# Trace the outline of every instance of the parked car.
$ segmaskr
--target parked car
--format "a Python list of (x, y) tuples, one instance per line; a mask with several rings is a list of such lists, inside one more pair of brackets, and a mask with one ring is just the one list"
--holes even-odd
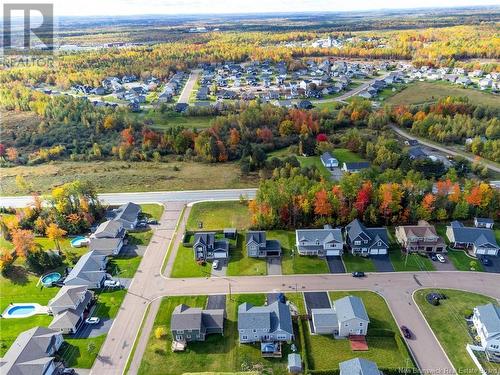
[(411, 331), (406, 326), (402, 325), (400, 328), (402, 333), (405, 338), (410, 339), (412, 336)]
[(431, 252), (430, 257), (432, 261), (437, 261), (438, 259), (435, 253), (432, 253)]
[(437, 260), (441, 263), (445, 263), (446, 261), (443, 255), (440, 254), (436, 254), (436, 256)]
[(433, 292), (428, 294), (427, 293), (426, 298), (427, 302), (435, 306), (439, 305), (441, 300), (447, 299), (447, 296), (444, 294), (436, 292)]
[(491, 261), (488, 257), (484, 256), (483, 256), (479, 258), (480, 262), (484, 265), (488, 266), (491, 265)]
[(121, 286), (120, 282), (117, 280), (105, 280), (104, 283), (104, 287), (115, 288), (117, 288)]
[(146, 222), (149, 224), (153, 225), (157, 225), (158, 223), (159, 222), (155, 219), (150, 219)]
[(352, 275), (352, 276), (357, 278), (362, 277), (366, 276), (365, 275), (365, 273), (361, 271), (355, 271), (357, 272), (353, 272)]
[(215, 260), (212, 265), (212, 269), (217, 270), (219, 267), (219, 260)]
[(72, 375), (76, 374), (75, 370), (72, 368), (65, 368), (61, 373), (61, 374), (66, 375)]
[(90, 325), (98, 324), (100, 322), (100, 318), (98, 317), (90, 317), (85, 320), (85, 322), (88, 324), (92, 324)]

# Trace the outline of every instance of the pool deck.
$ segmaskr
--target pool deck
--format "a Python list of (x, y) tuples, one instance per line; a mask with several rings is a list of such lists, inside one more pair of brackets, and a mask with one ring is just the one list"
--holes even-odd
[[(30, 317), (34, 315), (43, 314), (49, 314), (49, 311), (47, 306), (43, 306), (37, 303), (12, 303), (4, 310), (2, 314), (2, 318), (9, 319), (14, 319)], [(21, 306), (33, 306), (34, 308), (33, 312), (24, 315), (12, 316), (8, 314), (9, 310), (10, 310), (14, 307), (18, 307)]]

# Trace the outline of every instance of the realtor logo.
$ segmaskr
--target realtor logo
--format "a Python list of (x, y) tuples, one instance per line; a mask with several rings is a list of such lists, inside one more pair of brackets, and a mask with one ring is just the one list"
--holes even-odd
[(53, 49), (54, 35), (53, 4), (47, 3), (3, 3), (3, 54), (25, 54), (37, 50), (38, 55), (42, 50), (45, 53), (51, 53)]

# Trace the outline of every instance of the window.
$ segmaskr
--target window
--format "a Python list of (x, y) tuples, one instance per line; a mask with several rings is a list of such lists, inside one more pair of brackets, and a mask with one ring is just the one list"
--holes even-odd
[(380, 246), (381, 246), (381, 241), (378, 241), (377, 245)]
[(357, 240), (359, 241), (354, 241), (355, 246), (356, 245), (360, 245), (361, 243), (361, 241)]
[(253, 329), (253, 333), (256, 333), (258, 331), (255, 329)]
[(363, 323), (361, 322), (359, 324), (361, 328), (363, 325)]
[(318, 240), (316, 240), (316, 245), (319, 245), (320, 243), (320, 241)]
[(245, 335), (243, 335), (242, 338), (242, 340), (246, 340), (249, 338)]
[(350, 325), (347, 323), (345, 323), (345, 327), (348, 327)]
[(182, 340), (183, 336), (182, 338), (182, 335), (176, 335), (176, 340)]
[(184, 330), (178, 330), (177, 333), (179, 334), (183, 334), (184, 332)]

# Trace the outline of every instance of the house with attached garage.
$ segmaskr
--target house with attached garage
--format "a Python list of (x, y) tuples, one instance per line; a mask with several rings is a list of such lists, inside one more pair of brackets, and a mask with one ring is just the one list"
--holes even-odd
[(495, 234), (492, 229), (472, 227), (465, 227), (461, 222), (453, 221), (447, 226), (446, 233), (452, 247), (459, 248), (471, 249), (475, 255), (490, 255), (497, 256), (500, 249), (496, 241)]
[(323, 229), (304, 229), (296, 230), (296, 245), (299, 255), (314, 255), (322, 257), (327, 256), (338, 256), (342, 255), (344, 242), (341, 229), (337, 228), (333, 229), (330, 225), (325, 225)]
[(371, 361), (361, 358), (354, 358), (349, 360), (339, 363), (339, 368), (340, 372), (339, 375), (384, 375), (378, 368), (377, 364)]
[(246, 243), (247, 255), (254, 258), (281, 257), (281, 246), (279, 241), (275, 240), (266, 240), (266, 231), (248, 231), (246, 235)]
[(224, 309), (210, 309), (206, 310), (199, 308), (190, 307), (184, 304), (176, 306), (172, 314), (170, 327), (172, 335), (175, 341), (183, 342), (198, 341), (205, 341), (207, 335), (212, 334), (224, 335), (224, 321), (226, 317), (226, 313)]
[(238, 306), (238, 325), (239, 339), (240, 343), (269, 342), (290, 342), (294, 337), (292, 320), (290, 310), (288, 305), (278, 300), (266, 306), (255, 306), (246, 302)]
[(370, 163), (368, 162), (344, 162), (342, 167), (342, 171), (352, 173), (357, 173), (364, 169), (366, 169), (370, 167)]
[(64, 369), (64, 365), (56, 360), (55, 356), (64, 341), (61, 332), (47, 328), (41, 327), (35, 327), (19, 334), (8, 350), (3, 358), (0, 358), (0, 373), (4, 375), (22, 375), (26, 374), (33, 375), (52, 375), (58, 374)]
[(212, 261), (216, 259), (229, 259), (229, 243), (227, 239), (216, 239), (216, 232), (197, 232), (194, 236), (194, 242), (193, 247), (195, 259), (197, 261)]
[(48, 306), (49, 313), (54, 317), (48, 328), (61, 331), (64, 334), (75, 334), (85, 319), (85, 314), (92, 305), (94, 298), (94, 293), (87, 288), (87, 286), (81, 285), (76, 285), (72, 286), (64, 285), (58, 292), (56, 296), (49, 301)]
[(129, 229), (133, 229), (137, 226), (138, 220), (142, 210), (140, 205), (130, 202), (125, 204), (112, 211), (113, 217), (114, 220), (120, 222), (124, 228)]
[(500, 306), (496, 304), (490, 303), (488, 304), (475, 307), (473, 312), (472, 321), (479, 337), (481, 342), (481, 345), (484, 349), (488, 359), (493, 362), (500, 362)]
[(107, 256), (97, 251), (90, 251), (82, 256), (75, 265), (64, 280), (64, 285), (76, 285), (80, 286), (82, 285), (86, 286), (90, 289), (97, 289), (102, 287), (104, 280), (106, 280), (106, 274)]
[(489, 218), (479, 218), (475, 217), (474, 220), (474, 226), (478, 228), (482, 228), (493, 229), (494, 225), (494, 220)]
[(346, 242), (349, 246), (353, 255), (371, 255), (386, 254), (388, 253), (389, 243), (387, 229), (382, 227), (378, 228), (366, 228), (357, 218), (345, 227)]
[(114, 220), (109, 220), (100, 224), (94, 233), (90, 236), (89, 247), (91, 251), (97, 251), (108, 256), (113, 255), (117, 255), (123, 247), (126, 232), (121, 222)]
[(311, 315), (313, 328), (315, 333), (333, 335), (336, 337), (348, 337), (352, 335), (366, 335), (368, 327), (370, 321), (364, 305), (361, 298), (354, 296), (347, 296), (333, 302), (333, 308), (325, 308), (311, 309)]
[(325, 167), (330, 169), (333, 168), (337, 168), (339, 165), (339, 161), (328, 152), (326, 152), (321, 155), (320, 159), (322, 163)]
[(443, 239), (438, 235), (434, 226), (423, 220), (420, 220), (417, 225), (397, 226), (395, 229), (395, 235), (398, 242), (404, 250), (408, 252), (431, 253), (437, 253), (446, 252), (446, 245)]

